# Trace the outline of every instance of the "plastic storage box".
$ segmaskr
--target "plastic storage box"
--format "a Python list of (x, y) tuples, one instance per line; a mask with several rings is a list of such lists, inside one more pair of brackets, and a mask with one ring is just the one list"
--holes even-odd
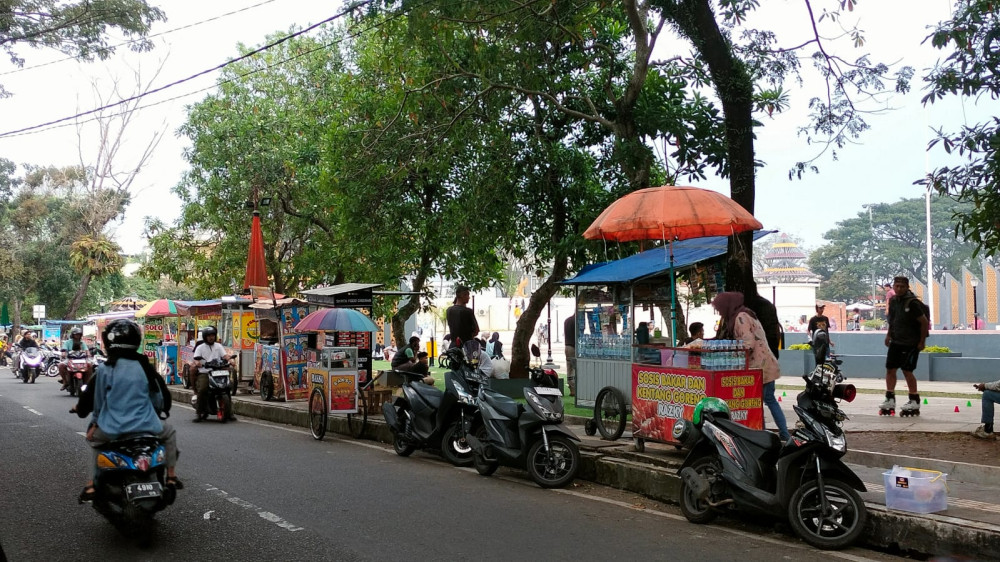
[(935, 512), (947, 510), (947, 474), (940, 472), (913, 468), (894, 466), (892, 470), (883, 473), (886, 498), (886, 506), (891, 509), (925, 514)]

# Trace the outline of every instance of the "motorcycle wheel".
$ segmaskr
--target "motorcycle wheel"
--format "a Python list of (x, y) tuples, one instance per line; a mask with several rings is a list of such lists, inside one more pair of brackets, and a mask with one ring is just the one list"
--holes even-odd
[(599, 393), (595, 401), (594, 412), (594, 419), (597, 429), (605, 440), (618, 440), (623, 434), (625, 429), (628, 410), (624, 396), (621, 391), (614, 387), (605, 387)]
[(53, 363), (45, 370), (45, 375), (50, 378), (59, 376), (59, 367), (58, 363)]
[[(682, 478), (681, 480), (680, 501), (680, 510), (688, 521), (698, 524), (704, 524), (713, 521), (719, 513), (706, 503), (698, 499)], [(700, 475), (708, 478), (711, 487), (721, 477), (722, 469), (718, 459), (713, 456), (705, 456), (693, 461), (691, 468)]]
[[(495, 473), (499, 466), (499, 462), (494, 458), (489, 457), (485, 452), (473, 451), (473, 466), (480, 475), (485, 476), (490, 476)], [(484, 442), (488, 441), (488, 435), (484, 426), (480, 426), (474, 430), (474, 434), (480, 442)]]
[(358, 411), (354, 414), (347, 414), (347, 421), (350, 434), (355, 438), (360, 438), (364, 433), (367, 425), (368, 419), (366, 392), (361, 391), (357, 393), (357, 405)]
[(125, 535), (135, 539), (142, 545), (148, 546), (152, 542), (153, 536), (153, 522), (152, 515), (143, 509), (129, 502), (124, 507), (122, 515), (122, 530)]
[(327, 412), (324, 394), (320, 388), (314, 388), (310, 396), (309, 405), (310, 431), (315, 440), (322, 440), (325, 436), (327, 425)]
[(397, 412), (398, 419), (403, 420), (404, 425), (404, 429), (393, 433), (393, 447), (398, 456), (407, 457), (413, 453), (416, 447), (406, 440), (407, 429), (410, 423), (406, 407), (400, 407)]
[(565, 487), (574, 479), (580, 465), (580, 456), (577, 446), (568, 438), (562, 435), (550, 435), (548, 441), (550, 450), (546, 452), (543, 439), (538, 439), (529, 450), (527, 458), (527, 468), (530, 476), (538, 485), (544, 488), (556, 488)]
[(34, 368), (32, 371), (30, 383), (34, 384), (37, 378), (40, 374), (41, 372), (41, 368), (39, 367)]
[(21, 369), (21, 372), (20, 376), (22, 380), (23, 383), (28, 383), (29, 378), (29, 374), (27, 369)]
[(857, 540), (865, 527), (867, 512), (864, 503), (857, 492), (847, 484), (835, 479), (824, 479), (824, 487), (828, 508), (824, 513), (821, 505), (818, 482), (814, 480), (803, 483), (792, 496), (788, 508), (788, 517), (793, 530), (807, 543), (819, 549), (830, 550), (842, 549), (851, 545)]
[(218, 418), (221, 423), (226, 423), (231, 415), (232, 403), (230, 395), (226, 394), (222, 394), (218, 400), (218, 405), (217, 414)]
[(443, 457), (455, 466), (462, 467), (466, 467), (473, 464), (473, 459), (472, 448), (466, 441), (460, 427), (461, 421), (452, 424), (445, 432), (442, 438), (441, 448)]
[(264, 371), (260, 377), (260, 395), (262, 400), (269, 401), (273, 399), (274, 392), (273, 385), (273, 379), (272, 374), (268, 371)]
[(77, 396), (80, 392), (82, 385), (82, 379), (78, 379), (74, 376), (71, 380), (69, 391), (71, 396)]

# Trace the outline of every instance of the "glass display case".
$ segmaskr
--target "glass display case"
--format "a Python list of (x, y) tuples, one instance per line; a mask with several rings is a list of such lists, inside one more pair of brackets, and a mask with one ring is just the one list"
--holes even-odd
[(597, 359), (623, 361), (630, 361), (632, 352), (632, 331), (630, 325), (631, 304), (628, 291), (620, 288), (609, 289), (597, 288), (589, 288), (579, 291), (576, 316), (577, 328), (576, 357), (583, 359)]

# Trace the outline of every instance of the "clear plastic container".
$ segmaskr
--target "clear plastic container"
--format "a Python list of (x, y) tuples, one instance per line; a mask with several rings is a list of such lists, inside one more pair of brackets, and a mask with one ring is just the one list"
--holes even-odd
[(894, 466), (892, 470), (883, 473), (886, 498), (886, 506), (891, 509), (924, 514), (947, 510), (947, 474), (941, 472), (913, 468)]

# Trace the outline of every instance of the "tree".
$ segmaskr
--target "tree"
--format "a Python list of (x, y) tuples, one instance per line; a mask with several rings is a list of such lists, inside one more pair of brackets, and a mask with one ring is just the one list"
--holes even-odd
[[(107, 59), (118, 47), (109, 42), (109, 32), (116, 31), (130, 40), (125, 44), (134, 51), (144, 51), (153, 46), (146, 36), (153, 23), (166, 19), (163, 11), (144, 0), (11, 0), (0, 4), (0, 45), (12, 63), (20, 67), (26, 62), (17, 47), (22, 46), (33, 48), (45, 47), (54, 49), (82, 60)], [(0, 98), (9, 95), (0, 84)]]
[[(954, 235), (968, 240), (976, 245), (976, 251), (993, 257), (1000, 246), (1000, 124), (1000, 118), (994, 116), (984, 121), (955, 130), (937, 129), (935, 138), (928, 145), (929, 150), (939, 145), (949, 154), (958, 156), (962, 163), (938, 168), (916, 183), (932, 188), (941, 194), (951, 195), (968, 204), (956, 213)], [(949, 54), (924, 76), (928, 92), (922, 100), (926, 106), (950, 96), (960, 96), (963, 100), (996, 99), (1000, 92), (1000, 51), (997, 47), (1000, 36), (1000, 7), (995, 2), (984, 0), (956, 0), (952, 19), (939, 23), (928, 39), (933, 46)]]

